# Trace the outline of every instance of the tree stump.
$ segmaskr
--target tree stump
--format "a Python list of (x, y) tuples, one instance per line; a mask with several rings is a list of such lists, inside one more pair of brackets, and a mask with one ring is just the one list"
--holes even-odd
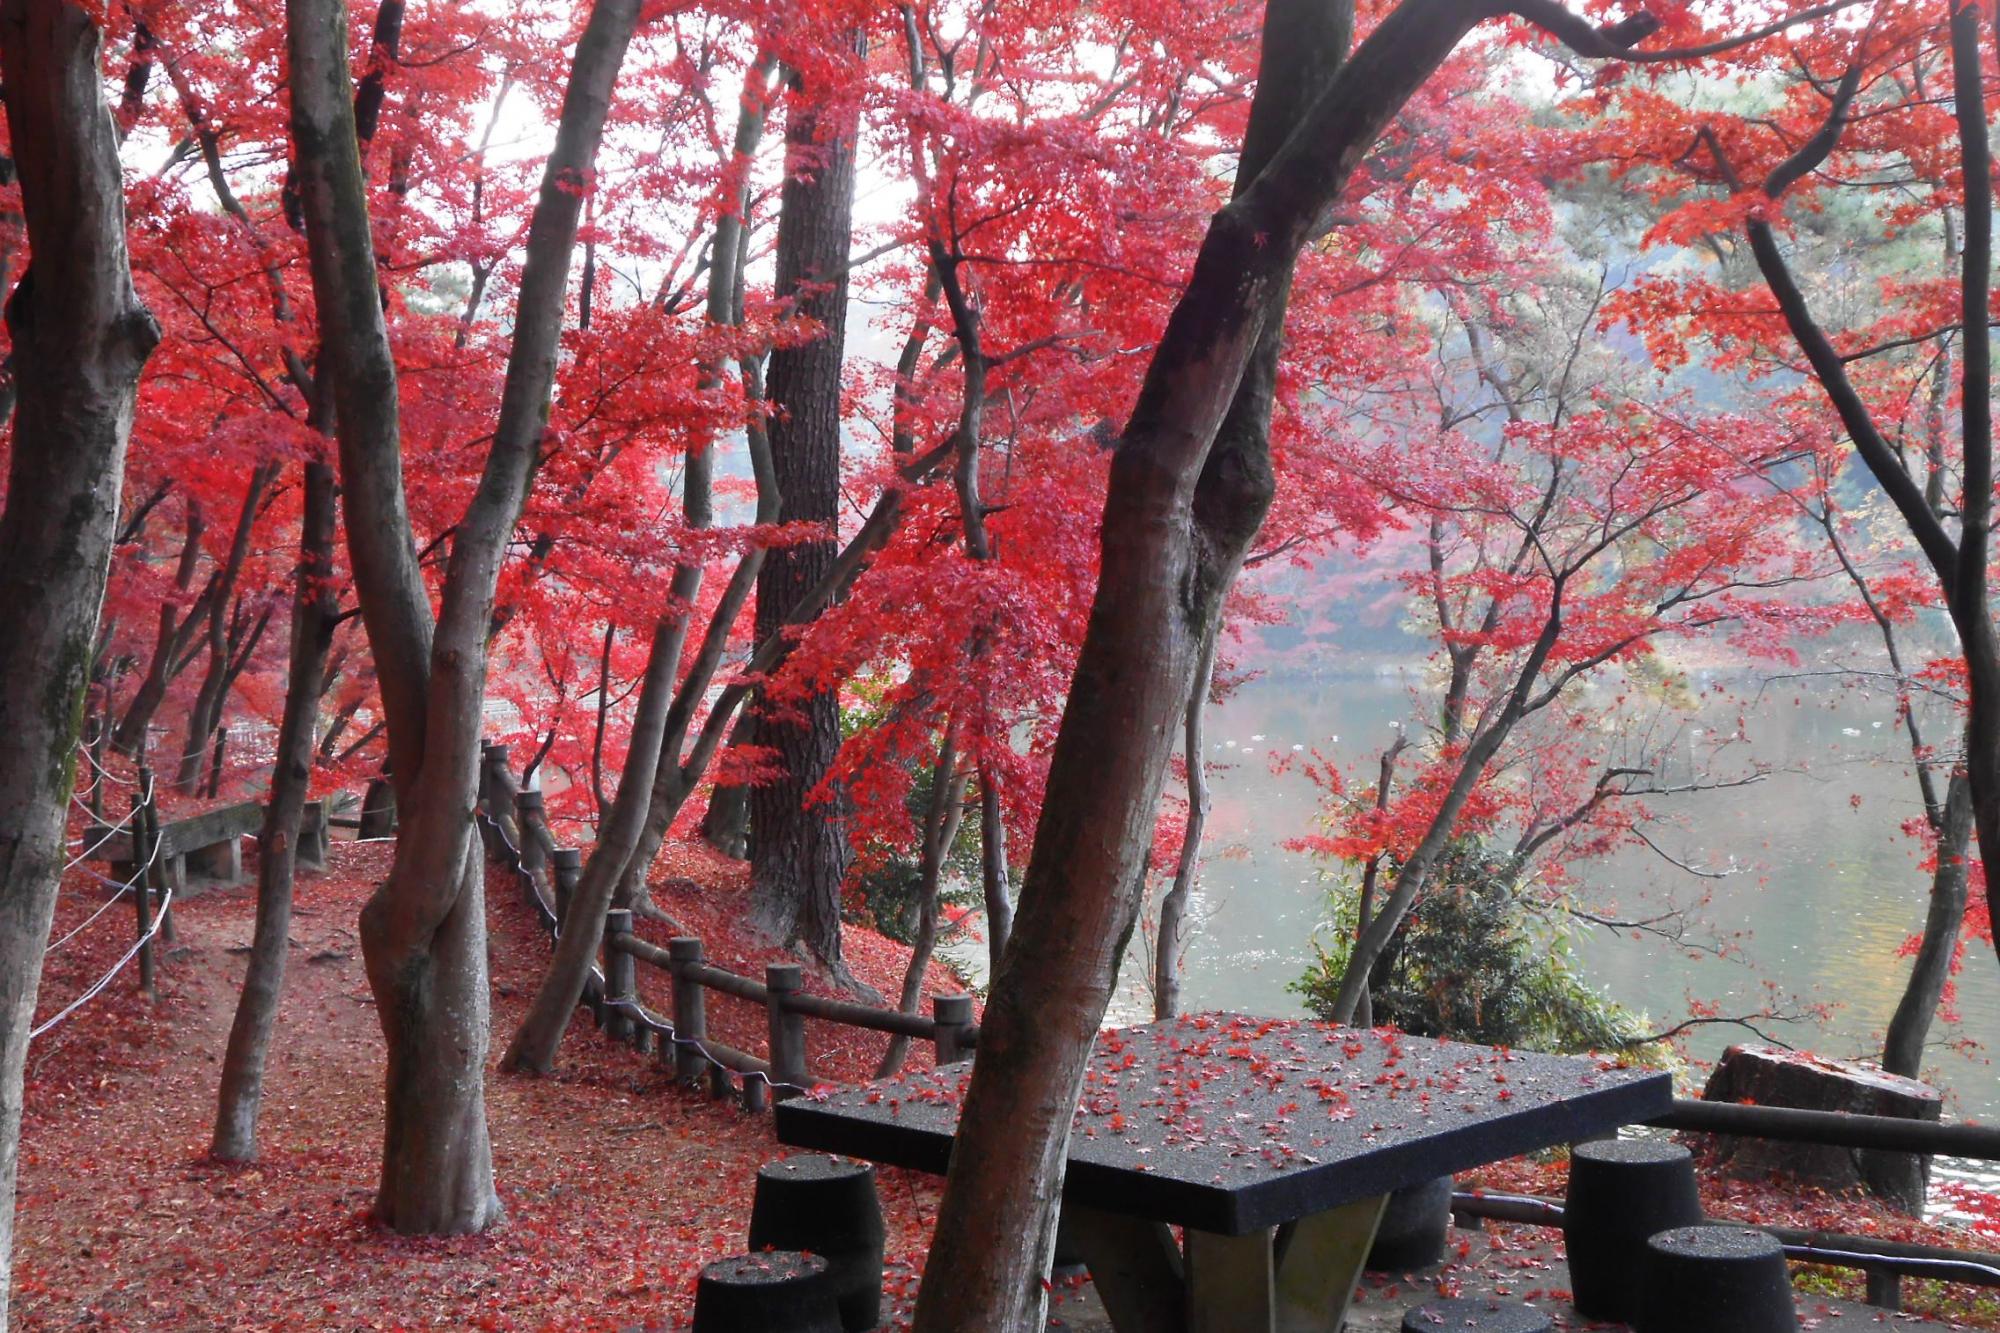
[(306, 802), (302, 808), (295, 849), (296, 865), (301, 869), (323, 870), (326, 866), (330, 839), (329, 800), (322, 799)]
[[(1890, 1074), (1872, 1063), (1840, 1060), (1759, 1045), (1729, 1047), (1704, 1088), (1703, 1100), (1892, 1117), (1935, 1122), (1941, 1118), (1942, 1100), (1938, 1091), (1921, 1082)], [(1712, 1137), (1712, 1161), (1737, 1178), (1760, 1178), (1774, 1174), (1837, 1191), (1862, 1189), (1913, 1216), (1921, 1215), (1928, 1186), (1930, 1157), (1923, 1155), (1718, 1135)]]

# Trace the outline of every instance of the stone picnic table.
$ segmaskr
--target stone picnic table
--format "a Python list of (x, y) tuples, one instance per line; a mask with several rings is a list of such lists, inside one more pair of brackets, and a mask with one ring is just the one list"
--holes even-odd
[[(1479, 1165), (1596, 1135), (1667, 1112), (1672, 1096), (1669, 1076), (1604, 1059), (1549, 1056), (1294, 1020), (1206, 1013), (1101, 1033), (1086, 1074), (1069, 1146), (1062, 1206), (1066, 1230), (1081, 1250), (1114, 1328), (1123, 1333), (1291, 1333), (1338, 1329), (1390, 1192)], [(956, 1064), (851, 1089), (779, 1103), (774, 1127), (781, 1143), (941, 1174), (946, 1170), (970, 1064)]]

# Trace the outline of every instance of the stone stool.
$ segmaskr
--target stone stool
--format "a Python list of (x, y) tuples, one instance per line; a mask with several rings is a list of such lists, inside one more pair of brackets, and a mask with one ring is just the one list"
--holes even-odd
[(1370, 1271), (1405, 1272), (1437, 1264), (1443, 1259), (1450, 1223), (1453, 1179), (1445, 1176), (1391, 1193), (1364, 1265)]
[(1696, 1225), (1703, 1218), (1690, 1154), (1686, 1148), (1658, 1138), (1604, 1140), (1577, 1144), (1572, 1147), (1563, 1225), (1574, 1305), (1579, 1313), (1592, 1320), (1631, 1323), (1636, 1312), (1648, 1237), (1666, 1229)]
[(829, 1266), (828, 1283), (838, 1306), (841, 1324), (850, 1332), (874, 1328), (880, 1321), (885, 1229), (877, 1192), (874, 1165), (825, 1155), (803, 1154), (766, 1163), (758, 1172), (748, 1242), (751, 1251), (770, 1249), (808, 1252), (825, 1258)]
[(699, 1277), (692, 1323), (695, 1333), (839, 1333), (842, 1327), (829, 1276), (828, 1262), (819, 1256), (783, 1251), (736, 1255), (704, 1266)]
[(1472, 1298), (1433, 1301), (1406, 1311), (1401, 1324), (1402, 1333), (1549, 1333), (1553, 1326), (1551, 1317), (1532, 1306), (1523, 1303), (1496, 1299)]
[(1799, 1328), (1785, 1255), (1776, 1237), (1755, 1228), (1730, 1225), (1675, 1227), (1650, 1238), (1636, 1326), (1640, 1333), (1797, 1333)]

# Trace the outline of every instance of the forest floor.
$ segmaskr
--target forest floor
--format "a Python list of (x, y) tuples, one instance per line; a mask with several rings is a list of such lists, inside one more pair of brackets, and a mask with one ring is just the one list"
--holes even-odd
[[(202, 891), (176, 906), (177, 943), (162, 961), (156, 1002), (136, 994), (136, 966), (29, 1050), (13, 1306), (18, 1329), (327, 1329), (618, 1329), (669, 1327), (686, 1313), (700, 1265), (743, 1248), (757, 1166), (786, 1152), (773, 1138), (770, 1119), (675, 1089), (652, 1061), (595, 1036), (588, 1014), (578, 1014), (553, 1077), (489, 1076), (488, 1113), (505, 1224), (482, 1238), (416, 1240), (387, 1236), (369, 1223), (380, 1136), (382, 1043), (354, 929), (361, 902), (388, 866), (390, 844), (334, 843), (330, 873), (301, 877), (284, 999), (264, 1092), (260, 1162), (243, 1168), (208, 1160), (216, 1084), (252, 929), (252, 886)], [(743, 948), (737, 931), (747, 889), (741, 864), (675, 847), (660, 904), (706, 940), (711, 963), (757, 974), (771, 952)], [(495, 1058), (520, 1020), (548, 947), (507, 872), (489, 872)], [(50, 958), (37, 1022), (62, 1006), (130, 946), (133, 909), (123, 904)], [(888, 1169), (881, 1176), (894, 1290), (913, 1287), (936, 1203), (935, 1180)], [(816, 1074), (859, 1081), (870, 1075), (886, 1039), (813, 1025), (808, 1037)], [(893, 996), (908, 954), (870, 931), (851, 930), (845, 951), (857, 977)], [(721, 1040), (761, 1050), (762, 1011), (714, 995), (710, 1027)], [(104, 900), (86, 884), (66, 884), (53, 937), (58, 939)], [(709, 887), (697, 898), (673, 889), (696, 879)], [(933, 985), (958, 989), (940, 969)]]
[[(421, 1241), (384, 1235), (368, 1220), (381, 1126), (381, 1041), (353, 927), (361, 902), (388, 866), (389, 844), (335, 843), (330, 872), (301, 877), (285, 996), (265, 1089), (260, 1162), (225, 1167), (207, 1158), (216, 1082), (252, 927), (253, 891), (246, 885), (200, 893), (177, 905), (178, 940), (161, 965), (158, 1000), (139, 997), (131, 970), (29, 1050), (13, 1307), (18, 1329), (657, 1329), (683, 1323), (701, 1264), (743, 1248), (756, 1167), (787, 1152), (772, 1137), (770, 1117), (676, 1089), (652, 1061), (597, 1037), (581, 1013), (551, 1078), (490, 1077), (487, 1102), (505, 1224), (483, 1237)], [(745, 870), (698, 847), (672, 847), (656, 895), (679, 929), (703, 935), (712, 963), (751, 974), (780, 954), (744, 943)], [(509, 874), (495, 869), (489, 880), (496, 1056), (522, 1015), (548, 946)], [(1703, 1186), (1712, 1212), (1974, 1245), (1855, 1202), (1711, 1180)], [(906, 1320), (938, 1196), (935, 1179), (884, 1169), (891, 1327)], [(67, 1003), (129, 946), (130, 906), (109, 911), (50, 957), (38, 1021)], [(885, 1038), (812, 1024), (807, 1047), (819, 1076), (857, 1082), (871, 1075)], [(1984, 1292), (1910, 1283), (1910, 1307), (1965, 1327), (2000, 1328), (2000, 1309)], [(907, 951), (874, 933), (851, 928), (844, 949), (856, 977), (888, 995), (899, 988)], [(761, 1050), (762, 1010), (712, 995), (711, 1031), (730, 1044)], [(1522, 1161), (1490, 1170), (1482, 1179), (1494, 1188), (1561, 1194), (1560, 1165)], [(66, 884), (52, 938), (60, 939), (104, 901), (87, 883)], [(1060, 1285), (1051, 1327), (1096, 1328), (1094, 1300)], [(1859, 1277), (1809, 1275), (1808, 1295), (1858, 1295)], [(1390, 1294), (1414, 1300), (1457, 1279), (1439, 1273)], [(957, 988), (940, 968), (927, 989)]]

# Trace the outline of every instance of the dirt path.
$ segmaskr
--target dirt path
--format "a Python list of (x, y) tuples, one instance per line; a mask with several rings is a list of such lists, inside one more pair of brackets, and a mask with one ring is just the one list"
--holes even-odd
[[(251, 930), (252, 900), (247, 887), (204, 894), (179, 906), (179, 946), (163, 969), (160, 1001), (149, 1006), (124, 979), (36, 1046), (24, 1136), (15, 1309), (19, 1328), (222, 1329), (463, 1327), (514, 1329), (667, 1327), (684, 1312), (699, 1264), (741, 1247), (756, 1165), (780, 1153), (768, 1120), (670, 1088), (649, 1062), (595, 1038), (583, 1018), (556, 1078), (490, 1080), (489, 1111), (506, 1224), (488, 1237), (422, 1242), (384, 1236), (367, 1221), (380, 1131), (381, 1042), (352, 929), (361, 900), (386, 866), (387, 845), (336, 844), (332, 872), (302, 881), (285, 999), (267, 1083), (260, 1164), (230, 1169), (206, 1160), (216, 1078)], [(544, 948), (496, 875), (493, 893), (496, 1050), (524, 1005)], [(114, 912), (52, 961), (44, 1011), (56, 1009), (130, 941), (130, 922)], [(903, 1286), (935, 1205), (934, 1185), (921, 1178), (885, 1172), (882, 1189)], [(69, 892), (58, 936), (100, 898)]]

